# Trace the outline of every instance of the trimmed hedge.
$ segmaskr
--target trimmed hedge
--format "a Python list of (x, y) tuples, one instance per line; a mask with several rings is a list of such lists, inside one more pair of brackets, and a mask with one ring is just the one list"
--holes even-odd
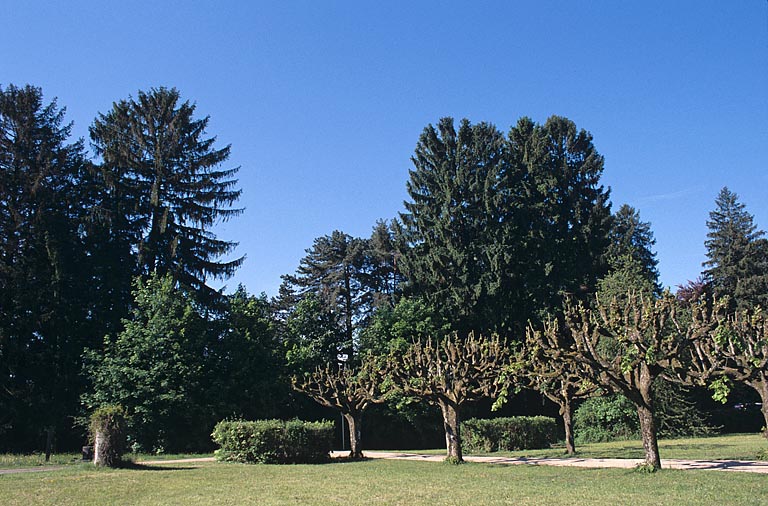
[(224, 420), (215, 426), (212, 435), (214, 442), (221, 447), (215, 453), (216, 459), (222, 461), (249, 463), (282, 464), (293, 463), (317, 463), (329, 460), (329, 454), (332, 449), (334, 427), (333, 422), (306, 422), (299, 420), (286, 421), (276, 420), (242, 421), (228, 421)]
[(559, 439), (559, 430), (555, 419), (549, 417), (539, 416), (530, 417), (520, 416), (514, 417), (487, 419), (471, 419), (461, 423), (462, 449), (466, 453), (479, 452), (509, 451), (518, 450), (547, 448)]

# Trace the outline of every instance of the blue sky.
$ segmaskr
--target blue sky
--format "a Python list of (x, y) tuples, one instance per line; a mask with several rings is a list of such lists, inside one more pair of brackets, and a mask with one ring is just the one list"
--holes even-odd
[(367, 237), (376, 219), (395, 217), (402, 207), (411, 154), (422, 128), (444, 116), (492, 122), (505, 131), (523, 115), (542, 123), (551, 114), (565, 115), (593, 134), (596, 147), (605, 158), (604, 184), (611, 187), (614, 210), (624, 202), (636, 207), (655, 230), (662, 282), (671, 287), (698, 276), (704, 256), (705, 224), (719, 188), (726, 185), (738, 194), (761, 228), (768, 228), (768, 8), (767, 0), (711, 1), (476, 1), (372, 2), (312, 1), (238, 2), (234, 1), (38, 2), (9, 2), (2, 11), (0, 84), (40, 85), (47, 98), (59, 97), (77, 136), (87, 137), (87, 128), (98, 112), (106, 112), (113, 102), (154, 86), (175, 86), (211, 119), (208, 133), (233, 146), (230, 166), (239, 166), (245, 215), (215, 229), (220, 237), (240, 242), (237, 252), (248, 256), (243, 268), (227, 284), (230, 290), (243, 282), (250, 292), (275, 294), (282, 274), (292, 272), (315, 237), (337, 230)]

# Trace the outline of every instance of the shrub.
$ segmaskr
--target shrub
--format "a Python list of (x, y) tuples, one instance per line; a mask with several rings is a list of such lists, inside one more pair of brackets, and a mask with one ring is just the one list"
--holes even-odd
[(332, 447), (334, 424), (330, 422), (307, 422), (296, 420), (286, 422), (278, 420), (240, 421), (225, 421), (217, 423), (212, 434), (213, 441), (221, 447), (215, 453), (217, 460), (247, 463), (314, 463), (327, 461)]
[(105, 405), (95, 410), (90, 417), (89, 429), (94, 445), (94, 464), (110, 467), (114, 467), (120, 464), (122, 456), (125, 451), (126, 414), (124, 408), (119, 405)]
[(466, 452), (486, 452), (546, 448), (557, 440), (559, 432), (556, 422), (553, 418), (541, 416), (527, 417), (515, 417), (488, 419), (471, 419), (462, 423), (462, 449)]
[(588, 399), (581, 404), (574, 414), (574, 431), (577, 442), (584, 443), (609, 441), (635, 438), (639, 433), (639, 421), (636, 408), (625, 396), (618, 394)]

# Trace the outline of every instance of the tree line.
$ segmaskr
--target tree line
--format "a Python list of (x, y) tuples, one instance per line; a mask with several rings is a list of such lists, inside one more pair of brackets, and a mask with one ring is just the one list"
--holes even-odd
[[(5, 450), (77, 446), (83, 439), (77, 422), (98, 405), (121, 404), (129, 411), (133, 449), (151, 451), (192, 449), (207, 446), (212, 425), (226, 417), (262, 418), (324, 415), (289, 387), (318, 391), (325, 388), (317, 372), (370, 370), (368, 356), (407, 358), (414, 343), (473, 342), (474, 336), (501, 336), (509, 353), (533, 349), (524, 345), (527, 328), (530, 342), (569, 326), (577, 307), (593, 310), (600, 300), (626, 300), (627, 293), (641, 294), (646, 302), (662, 298), (651, 228), (630, 205), (611, 212), (610, 191), (599, 183), (605, 164), (590, 135), (566, 118), (552, 116), (543, 125), (522, 117), (505, 135), (491, 124), (445, 119), (425, 128), (417, 142), (407, 183), (408, 198), (399, 217), (375, 223), (370, 238), (356, 238), (338, 230), (314, 240), (294, 273), (286, 274), (276, 298), (249, 294), (243, 286), (230, 296), (210, 288), (209, 281), (230, 277), (244, 260), (229, 257), (237, 243), (216, 238), (211, 226), (238, 215), (237, 167), (225, 167), (231, 148), (206, 135), (207, 117), (196, 118), (196, 108), (174, 89), (156, 88), (116, 102), (89, 127), (91, 157), (83, 140), (70, 140), (71, 127), (55, 100), (45, 104), (39, 87), (0, 87), (0, 367), (0, 440)], [(768, 292), (768, 243), (734, 193), (724, 188), (708, 223), (708, 262), (701, 278), (680, 288), (680, 300), (724, 299), (728, 311), (758, 311)], [(518, 381), (553, 396), (557, 380), (586, 395), (596, 391), (582, 381), (588, 360), (564, 361), (577, 350), (575, 333), (556, 338), (555, 361), (541, 344), (537, 360), (517, 357), (534, 374)], [(400, 390), (394, 402), (399, 416), (412, 421), (424, 413), (410, 401), (415, 393)], [(720, 364), (700, 362), (700, 372), (724, 391), (735, 374), (719, 375)], [(631, 346), (614, 342), (605, 345), (629, 360)], [(560, 412), (571, 413), (572, 394)], [(538, 369), (543, 363), (557, 366), (548, 372)], [(444, 421), (450, 425), (451, 411), (443, 409)], [(403, 364), (389, 371), (416, 370)], [(442, 407), (449, 402), (438, 396), (433, 400)], [(377, 374), (388, 369), (380, 360)], [(600, 392), (622, 390), (615, 385)]]

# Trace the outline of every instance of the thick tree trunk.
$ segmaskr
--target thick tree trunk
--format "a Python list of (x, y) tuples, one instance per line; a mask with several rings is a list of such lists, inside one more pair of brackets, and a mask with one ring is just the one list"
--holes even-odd
[(572, 418), (573, 414), (573, 408), (570, 402), (566, 401), (560, 406), (560, 413), (563, 419), (565, 432), (565, 440), (566, 450), (569, 455), (573, 455), (575, 452), (575, 443), (574, 439)]
[(655, 469), (661, 469), (660, 457), (658, 447), (657, 434), (657, 430), (651, 406), (646, 405), (641, 405), (637, 407), (640, 424), (642, 440), (645, 453), (645, 463), (651, 466)]
[(758, 383), (754, 383), (750, 385), (758, 392), (761, 398), (761, 409), (764, 419), (763, 436), (768, 439), (768, 382), (760, 382)]
[(343, 414), (347, 422), (349, 430), (350, 453), (349, 458), (363, 458), (361, 432), (362, 415), (355, 415), (347, 413)]
[(461, 446), (460, 431), (459, 409), (457, 405), (450, 401), (440, 399), (439, 404), (442, 412), (446, 442), (447, 458), (459, 462), (463, 462), (463, 458)]

